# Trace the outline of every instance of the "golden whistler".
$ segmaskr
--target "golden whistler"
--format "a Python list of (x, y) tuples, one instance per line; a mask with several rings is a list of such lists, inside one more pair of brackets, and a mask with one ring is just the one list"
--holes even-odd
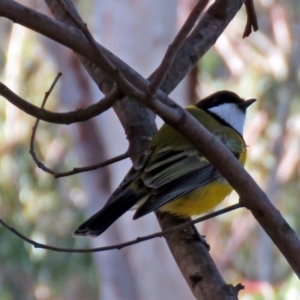
[[(103, 232), (124, 213), (133, 208), (137, 208), (133, 218), (136, 219), (158, 209), (182, 217), (199, 215), (211, 209), (221, 202), (233, 189), (222, 176), (217, 169), (212, 166), (207, 159), (186, 140), (183, 136), (165, 123), (153, 138), (142, 159), (143, 165), (138, 171), (132, 167), (121, 183), (108, 200), (104, 207), (85, 222), (75, 231), (75, 235), (98, 236)], [(246, 159), (246, 147), (243, 137), (243, 129), (245, 120), (246, 110), (256, 99), (244, 100), (234, 93), (229, 91), (219, 91), (198, 102), (197, 104), (188, 106), (186, 110), (218, 139), (223, 142), (243, 166)]]

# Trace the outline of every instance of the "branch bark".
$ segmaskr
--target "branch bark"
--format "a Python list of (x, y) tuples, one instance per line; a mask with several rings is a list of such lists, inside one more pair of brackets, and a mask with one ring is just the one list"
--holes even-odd
[(300, 259), (299, 255), (300, 247), (300, 242), (294, 231), (285, 220), (280, 213), (272, 204), (266, 195), (253, 179), (237, 161), (230, 152), (221, 142), (216, 139), (198, 122), (189, 114), (183, 111), (181, 118), (178, 118), (178, 114), (174, 114), (173, 109), (168, 107), (157, 101), (152, 103), (151, 107), (162, 119), (184, 135), (222, 174), (236, 191), (239, 195), (243, 205), (250, 210), (253, 215), (269, 236), (287, 260), (297, 276), (300, 278)]
[(66, 124), (68, 125), (77, 122), (83, 122), (88, 120), (98, 115), (111, 108), (113, 104), (117, 101), (118, 92), (117, 90), (113, 91), (103, 98), (96, 103), (91, 105), (84, 109), (77, 109), (76, 111), (59, 113), (53, 112), (47, 110), (36, 106), (23, 99), (12, 91), (6, 86), (0, 82), (0, 94), (10, 102), (21, 110), (30, 115), (38, 119), (52, 123), (61, 124)]

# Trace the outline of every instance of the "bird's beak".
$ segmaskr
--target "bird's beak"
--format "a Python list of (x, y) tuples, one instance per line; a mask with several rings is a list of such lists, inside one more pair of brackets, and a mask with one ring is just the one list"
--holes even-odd
[(250, 99), (248, 100), (244, 100), (246, 101), (242, 102), (240, 106), (244, 109), (246, 110), (248, 107), (256, 101), (256, 99)]

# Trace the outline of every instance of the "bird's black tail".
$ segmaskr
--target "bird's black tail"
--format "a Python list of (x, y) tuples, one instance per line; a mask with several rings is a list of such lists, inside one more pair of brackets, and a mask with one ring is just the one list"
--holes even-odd
[(133, 207), (143, 196), (143, 194), (134, 193), (130, 188), (126, 188), (125, 190), (115, 196), (113, 195), (108, 201), (103, 208), (91, 217), (81, 225), (78, 228), (74, 233), (75, 236), (97, 236), (104, 232), (108, 227), (127, 211)]

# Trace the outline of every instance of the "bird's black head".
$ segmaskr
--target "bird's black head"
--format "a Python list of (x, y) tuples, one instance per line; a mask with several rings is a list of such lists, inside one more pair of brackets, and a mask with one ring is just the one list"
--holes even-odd
[(241, 110), (241, 111), (246, 112), (246, 110), (252, 103), (256, 101), (256, 99), (253, 99), (245, 100), (241, 98), (236, 94), (233, 92), (225, 90), (221, 91), (219, 91), (199, 101), (196, 105), (199, 108), (207, 111), (209, 109), (223, 104), (228, 103), (236, 104)]

